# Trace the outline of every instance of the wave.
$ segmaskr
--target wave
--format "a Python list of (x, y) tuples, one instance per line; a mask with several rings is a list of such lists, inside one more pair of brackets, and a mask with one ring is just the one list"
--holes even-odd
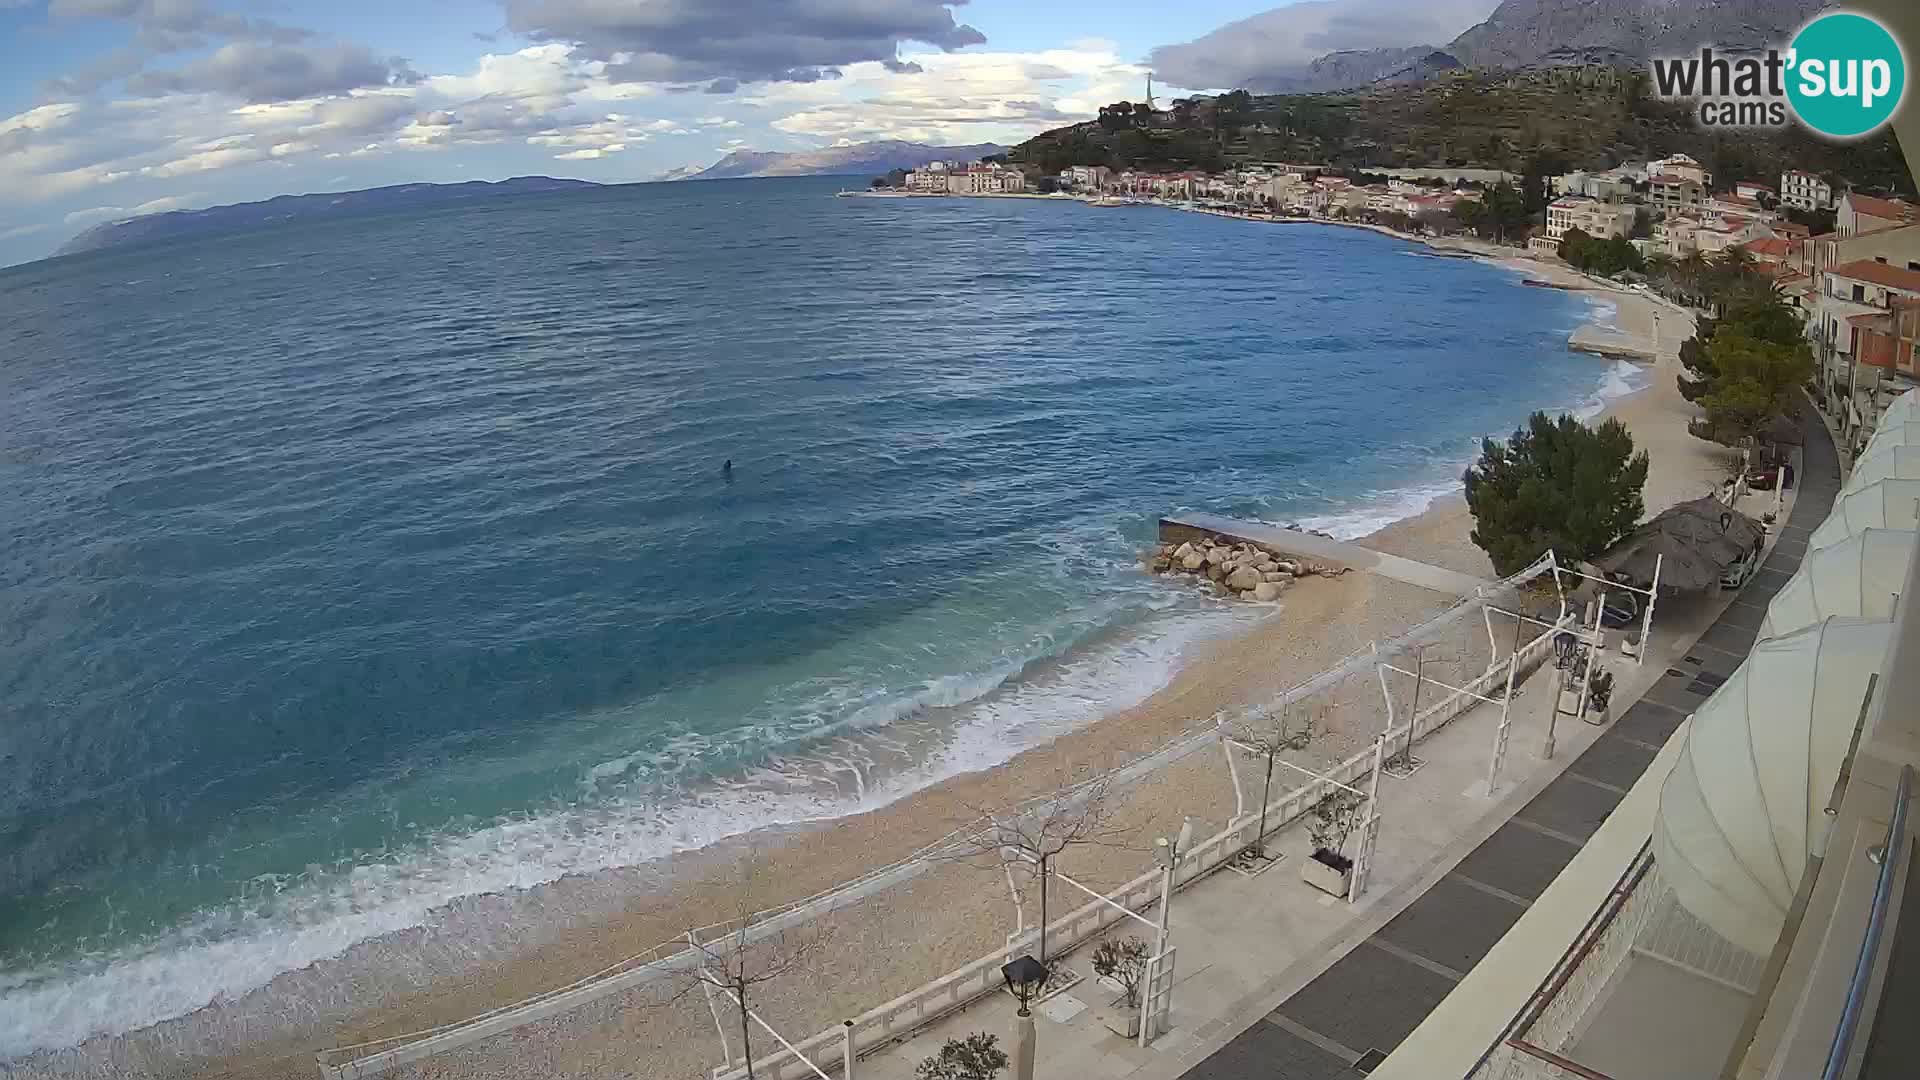
[(1650, 382), (1651, 376), (1646, 369), (1625, 360), (1616, 360), (1602, 377), (1599, 385), (1588, 398), (1572, 413), (1583, 422), (1589, 421), (1600, 415), (1614, 401), (1644, 389)]
[[(469, 898), (529, 889), (570, 876), (641, 866), (763, 829), (807, 824), (875, 810), (953, 776), (991, 768), (1107, 714), (1139, 703), (1170, 681), (1190, 645), (1256, 617), (1248, 610), (1219, 607), (1111, 636), (1095, 626), (983, 671), (933, 679), (916, 690), (859, 708), (831, 730), (737, 775), (684, 791), (636, 793), (618, 783), (643, 756), (610, 759), (585, 769), (581, 783), (591, 793), (576, 806), (498, 821), (467, 833), (447, 833), (395, 856), (338, 873), (273, 884), (276, 894), (264, 909), (209, 912), (141, 948), (51, 969), (12, 973), (0, 987), (0, 1060), (77, 1045), (90, 1038), (137, 1030), (260, 990), (279, 976), (342, 955), (353, 968), (355, 947), (401, 931), (433, 926), (452, 905)], [(371, 959), (350, 977), (361, 993), (384, 974)], [(701, 745), (671, 748), (675, 758), (704, 753)]]

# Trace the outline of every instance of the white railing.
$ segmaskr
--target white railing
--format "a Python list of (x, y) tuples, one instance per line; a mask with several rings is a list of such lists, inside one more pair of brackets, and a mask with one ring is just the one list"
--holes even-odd
[[(316, 1054), (322, 1080), (360, 1080), (398, 1068), (699, 966), (701, 954), (676, 940), (626, 959), (568, 985), (476, 1016), (425, 1030), (332, 1048)], [(838, 1024), (755, 1062), (756, 1075), (773, 1080), (788, 1080), (812, 1073), (798, 1055), (817, 1059), (831, 1044), (849, 1039), (860, 1053), (899, 1039), (997, 989), (1006, 953), (998, 950), (856, 1017), (850, 1024)], [(821, 893), (750, 917), (743, 932), (736, 920), (694, 930), (702, 941), (735, 934), (755, 943), (921, 875), (978, 830), (969, 824), (900, 861)], [(1453, 624), (1501, 590), (1525, 583), (1558, 567), (1550, 552), (1531, 566), (1373, 648), (1363, 650), (1285, 692), (1268, 709), (1301, 701), (1375, 668), (1382, 659)], [(1185, 733), (1158, 750), (1105, 775), (1032, 802), (1033, 806), (1058, 803), (1100, 786), (1122, 787), (1218, 742), (1222, 735), (1218, 720)], [(1371, 744), (1312, 781), (1284, 793), (1266, 808), (1269, 836), (1305, 814), (1339, 785), (1356, 786), (1371, 770), (1375, 754)], [(1251, 844), (1260, 821), (1257, 808), (1196, 845), (1176, 869), (1176, 889), (1211, 873)], [(1507, 665), (1501, 661), (1412, 718), (1414, 741), (1428, 738), (1505, 684)], [(1048, 941), (1063, 953), (1097, 935), (1123, 915), (1097, 899), (1049, 924)], [(1142, 910), (1157, 901), (1160, 870), (1150, 871), (1122, 886), (1109, 897), (1129, 910)], [(1517, 669), (1522, 676), (1536, 669), (1552, 651), (1554, 634), (1567, 628), (1571, 617), (1565, 616), (1520, 648)], [(1407, 724), (1391, 724), (1382, 735), (1390, 742), (1407, 737)], [(716, 1074), (722, 1080), (745, 1075), (745, 1066)]]
[[(1001, 949), (852, 1019), (851, 1040), (857, 1054), (867, 1053), (901, 1039), (1001, 988), (1000, 968), (1010, 957)], [(1285, 792), (1266, 808), (1269, 836), (1308, 813), (1339, 784), (1358, 786), (1373, 767), (1374, 751), (1370, 744), (1315, 780)], [(1181, 889), (1218, 869), (1252, 844), (1260, 824), (1257, 809), (1193, 846), (1192, 853), (1179, 859), (1174, 888)], [(1093, 900), (1047, 925), (1048, 952), (1059, 957), (1092, 939), (1125, 916), (1104, 900)], [(1505, 687), (1506, 669), (1503, 663), (1422, 712), (1414, 720), (1416, 742), (1431, 736), (1479, 702), (1474, 695)], [(1132, 911), (1143, 912), (1158, 901), (1161, 870), (1151, 870), (1120, 886), (1106, 898)], [(797, 1080), (812, 1075), (812, 1069), (784, 1048), (755, 1061), (755, 1075), (766, 1080)], [(817, 1061), (849, 1037), (845, 1022), (821, 1031), (794, 1045), (799, 1053)], [(1521, 648), (1520, 671), (1534, 671), (1551, 653), (1558, 624)], [(716, 1080), (743, 1080), (747, 1072), (744, 1066), (716, 1074)], [(1387, 730), (1388, 742), (1407, 733), (1405, 724)], [(1037, 937), (1037, 927), (1027, 935)]]

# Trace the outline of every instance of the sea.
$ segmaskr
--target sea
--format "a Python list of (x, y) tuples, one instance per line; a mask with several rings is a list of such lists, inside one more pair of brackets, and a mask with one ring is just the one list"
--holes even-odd
[(435, 923), (453, 902), (619, 867), (641, 867), (763, 827), (829, 820), (996, 763), (1154, 692), (1195, 644), (1243, 626), (1262, 612), (1139, 571), (1160, 514), (1204, 510), (1361, 536), (1453, 492), (1483, 437), (1506, 435), (1535, 408), (1591, 413), (1643, 381), (1633, 367), (1569, 352), (1567, 333), (1611, 309), (1561, 291), (1523, 287), (1519, 273), (1366, 231), (1042, 200), (835, 198), (840, 181), (812, 178), (630, 186), (514, 198), (67, 257), (0, 271), (0, 1062), (176, 1018), (377, 938)]

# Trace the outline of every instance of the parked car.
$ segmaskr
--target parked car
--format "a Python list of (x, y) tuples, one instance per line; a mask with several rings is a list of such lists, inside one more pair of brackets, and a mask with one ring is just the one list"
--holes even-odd
[(1751, 575), (1758, 560), (1752, 552), (1743, 552), (1722, 572), (1719, 583), (1721, 588), (1729, 590), (1740, 588)]
[(1753, 490), (1773, 490), (1779, 478), (1779, 466), (1769, 465), (1749, 471), (1746, 476), (1748, 487)]

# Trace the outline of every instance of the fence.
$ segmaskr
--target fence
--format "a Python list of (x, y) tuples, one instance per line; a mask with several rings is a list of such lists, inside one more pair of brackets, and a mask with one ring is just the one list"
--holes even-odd
[[(316, 1056), (322, 1080), (351, 1080), (378, 1075), (698, 966), (703, 955), (676, 939), (629, 958), (568, 985), (480, 1015), (430, 1029), (321, 1051)], [(849, 1044), (861, 1053), (899, 1039), (999, 988), (1005, 950), (998, 949), (888, 1002), (755, 1061), (755, 1074), (768, 1080), (796, 1080), (813, 1072), (800, 1058), (838, 1060), (829, 1049)], [(693, 930), (704, 942), (735, 934), (748, 943), (764, 940), (919, 875), (978, 829), (969, 825), (904, 859), (827, 891), (752, 916)], [(1284, 693), (1258, 714), (1306, 701), (1357, 677), (1372, 679), (1383, 659), (1434, 640), (1505, 594), (1559, 568), (1550, 552), (1535, 564), (1390, 639), (1352, 655)], [(1027, 805), (1059, 805), (1099, 786), (1122, 787), (1222, 740), (1225, 718), (1217, 718), (1117, 770)], [(1403, 723), (1388, 723), (1385, 739), (1426, 739), (1505, 684), (1508, 667), (1496, 654), (1483, 672)], [(1265, 808), (1268, 835), (1299, 819), (1339, 785), (1357, 786), (1372, 770), (1375, 756), (1371, 744), (1308, 783), (1284, 792)], [(1257, 810), (1237, 816), (1225, 829), (1195, 844), (1175, 867), (1175, 888), (1184, 887), (1220, 868), (1251, 844), (1261, 821)], [(1049, 953), (1063, 954), (1095, 937), (1123, 916), (1105, 902), (1094, 900), (1048, 924)], [(1128, 910), (1143, 911), (1158, 901), (1162, 872), (1155, 868), (1120, 886), (1108, 897)], [(1517, 670), (1530, 674), (1552, 653), (1554, 635), (1570, 624), (1563, 605), (1559, 620), (1515, 650)], [(745, 1077), (745, 1067), (716, 1069), (717, 1080)]]

